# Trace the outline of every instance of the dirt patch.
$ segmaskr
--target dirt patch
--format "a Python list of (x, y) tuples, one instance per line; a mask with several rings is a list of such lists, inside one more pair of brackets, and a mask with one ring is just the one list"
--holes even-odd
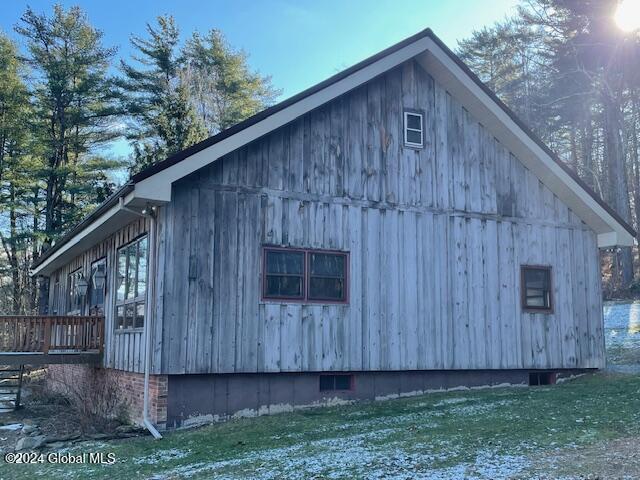
[[(30, 425), (36, 428), (40, 434), (52, 438), (59, 437), (63, 438), (81, 434), (80, 428), (73, 412), (63, 405), (39, 405), (31, 404), (14, 411), (5, 412), (0, 415), (0, 425), (6, 425), (17, 424)], [(21, 429), (15, 430), (0, 429), (0, 451), (5, 451), (13, 449), (18, 439), (23, 436)]]
[(635, 479), (640, 478), (640, 451), (638, 447), (640, 443), (640, 437), (628, 437), (619, 439), (604, 441), (591, 445), (582, 447), (564, 448), (556, 452), (552, 452), (543, 458), (538, 457), (531, 460), (535, 466), (530, 473), (543, 478), (587, 479), (591, 480), (602, 479)]

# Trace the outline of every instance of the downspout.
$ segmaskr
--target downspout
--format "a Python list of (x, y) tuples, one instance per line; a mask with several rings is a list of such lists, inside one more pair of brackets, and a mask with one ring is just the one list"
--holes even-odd
[(149, 411), (149, 386), (151, 359), (151, 336), (153, 316), (153, 303), (152, 301), (155, 297), (155, 271), (157, 254), (156, 249), (157, 225), (155, 207), (147, 207), (141, 213), (125, 206), (122, 197), (119, 204), (121, 209), (149, 219), (150, 224), (149, 235), (149, 256), (147, 282), (147, 300), (145, 304), (145, 311), (144, 334), (145, 338), (144, 379), (143, 412), (143, 425), (152, 435), (156, 439), (161, 439), (162, 436), (153, 424), (148, 415)]

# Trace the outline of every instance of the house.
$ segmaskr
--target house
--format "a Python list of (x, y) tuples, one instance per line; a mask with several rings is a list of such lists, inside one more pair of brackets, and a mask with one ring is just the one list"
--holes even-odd
[[(340, 399), (372, 399), (458, 386), (549, 383), (558, 375), (601, 368), (605, 365), (599, 249), (632, 244), (636, 233), (548, 149), (430, 30), (425, 30), (285, 101), (138, 174), (38, 260), (33, 271), (48, 289), (47, 315), (104, 315), (103, 367), (121, 386), (134, 411), (160, 426), (180, 426), (197, 419), (273, 412)], [(78, 375), (92, 375), (91, 367), (63, 364), (51, 369), (51, 374), (72, 370)]]

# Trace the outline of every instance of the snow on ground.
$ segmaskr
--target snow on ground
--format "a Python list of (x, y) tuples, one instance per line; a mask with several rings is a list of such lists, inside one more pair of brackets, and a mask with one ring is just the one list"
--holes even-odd
[(428, 479), (439, 480), (459, 478), (471, 479), (508, 479), (525, 470), (530, 464), (525, 456), (499, 455), (490, 450), (478, 451), (474, 461), (443, 468), (436, 466), (455, 454), (455, 450), (449, 454), (435, 453), (429, 445), (416, 445), (415, 452), (407, 452), (397, 442), (372, 444), (371, 439), (379, 440), (383, 432), (377, 431), (344, 437), (307, 442), (288, 447), (270, 449), (251, 453), (232, 460), (213, 462), (203, 462), (175, 468), (152, 478), (159, 480), (174, 478), (187, 478), (205, 475), (212, 478), (227, 479), (251, 478), (258, 480), (273, 480), (283, 478), (298, 480), (310, 478), (352, 478), (375, 479), (389, 478), (400, 479)]
[(134, 462), (136, 464), (154, 464), (163, 463), (167, 461), (179, 459), (189, 456), (191, 450), (184, 450), (173, 448), (174, 449), (160, 450), (150, 455), (136, 459)]
[(605, 338), (606, 344), (608, 369), (615, 371), (634, 373), (640, 373), (640, 301), (631, 303), (605, 303), (604, 308)]

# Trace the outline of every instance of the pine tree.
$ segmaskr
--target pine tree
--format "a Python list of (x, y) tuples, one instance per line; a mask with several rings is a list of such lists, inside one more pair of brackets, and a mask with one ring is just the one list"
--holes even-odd
[(17, 47), (0, 31), (0, 242), (2, 249), (0, 260), (0, 276), (9, 279), (3, 298), (11, 301), (1, 306), (5, 311), (17, 314), (27, 313), (33, 310), (33, 283), (29, 275), (29, 269), (35, 243), (35, 234), (33, 227), (34, 211), (30, 206), (34, 193), (37, 197), (38, 186), (33, 181), (32, 171), (39, 168), (30, 156), (30, 132), (28, 126), (30, 107), (27, 87), (23, 81), (24, 69), (18, 58)]
[(113, 186), (106, 175), (108, 168), (117, 167), (117, 163), (92, 160), (96, 150), (119, 135), (112, 125), (114, 118), (121, 113), (117, 106), (115, 91), (106, 71), (116, 50), (102, 46), (102, 33), (89, 24), (87, 17), (79, 7), (73, 7), (66, 11), (56, 4), (51, 17), (27, 9), (16, 29), (26, 42), (28, 53), (24, 61), (31, 69), (32, 80), (30, 84), (32, 96), (33, 112), (30, 128), (44, 161), (44, 167), (40, 173), (44, 187), (44, 236), (45, 248), (81, 218), (101, 197), (95, 194), (103, 189), (111, 190)]
[(131, 42), (137, 52), (134, 58), (137, 65), (132, 65), (122, 61), (121, 66), (124, 77), (119, 83), (130, 114), (133, 120), (131, 134), (127, 137), (133, 142), (135, 162), (131, 170), (138, 171), (147, 166), (157, 162), (205, 138), (206, 134), (202, 121), (197, 117), (190, 101), (188, 88), (181, 76), (184, 61), (179, 51), (179, 31), (172, 16), (162, 16), (157, 18), (157, 26), (147, 25), (148, 38), (132, 37)]
[(206, 128), (210, 136), (239, 122), (272, 104), (281, 92), (273, 88), (270, 77), (265, 77), (251, 71), (247, 63), (247, 55), (242, 51), (236, 51), (229, 45), (221, 31), (213, 29), (203, 36), (195, 32), (187, 42), (184, 49), (185, 65), (183, 72), (183, 78), (189, 89), (191, 102)]
[[(639, 120), (637, 94), (640, 89), (640, 72), (637, 68), (640, 58), (640, 38), (636, 35), (625, 35), (614, 26), (611, 18), (618, 3), (614, 0), (587, 0), (579, 2), (569, 2), (562, 0), (531, 0), (520, 7), (516, 17), (479, 32), (460, 44), (460, 54), (483, 79), (496, 89), (500, 97), (534, 129), (552, 149), (613, 207), (626, 221), (640, 225), (640, 169), (638, 165), (639, 148), (636, 134)], [(630, 247), (617, 250), (613, 258), (618, 286), (627, 287), (633, 279), (633, 259)], [(524, 71), (518, 56), (510, 54), (515, 50), (521, 51), (526, 46), (528, 68)], [(631, 214), (631, 204), (636, 205), (634, 219)], [(524, 32), (520, 39), (511, 32)], [(524, 82), (528, 71), (529, 81)]]

